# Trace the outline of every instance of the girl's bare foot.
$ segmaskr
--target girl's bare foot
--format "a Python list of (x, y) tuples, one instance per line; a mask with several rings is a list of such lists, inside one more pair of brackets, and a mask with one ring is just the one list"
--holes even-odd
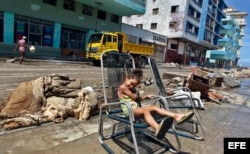
[(184, 114), (177, 114), (175, 118), (176, 123), (179, 124), (180, 124), (192, 118), (194, 114), (194, 112), (190, 112), (192, 111), (188, 112)]

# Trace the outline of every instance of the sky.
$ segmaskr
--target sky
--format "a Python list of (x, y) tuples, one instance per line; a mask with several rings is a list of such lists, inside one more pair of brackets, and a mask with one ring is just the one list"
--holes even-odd
[(247, 12), (248, 16), (246, 18), (246, 24), (247, 24), (245, 28), (244, 29), (245, 36), (243, 38), (243, 47), (241, 47), (240, 52), (240, 58), (238, 64), (239, 65), (247, 66), (250, 67), (250, 0), (224, 0), (225, 3), (229, 6), (234, 8), (238, 10), (238, 11)]

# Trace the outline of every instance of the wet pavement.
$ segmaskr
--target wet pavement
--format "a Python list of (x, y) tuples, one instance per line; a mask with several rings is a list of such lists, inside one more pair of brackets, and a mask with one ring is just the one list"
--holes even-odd
[[(92, 154), (103, 154), (107, 153), (98, 142), (98, 124), (99, 120), (98, 115), (94, 115), (88, 121), (80, 121), (74, 118), (68, 118), (62, 123), (50, 123), (29, 127), (12, 130), (0, 130), (0, 154), (65, 154), (83, 154), (87, 153)], [(220, 105), (210, 102), (205, 102), (206, 110), (199, 110), (202, 120), (205, 133), (204, 141), (195, 140), (179, 136), (181, 144), (181, 153), (202, 154), (211, 154), (209, 153), (223, 154), (224, 142), (223, 143), (225, 137), (250, 137), (250, 120), (250, 101), (248, 97), (240, 95), (236, 93), (230, 93), (224, 92), (224, 95), (227, 95), (233, 101), (229, 104), (224, 103)], [(89, 65), (91, 64), (78, 62), (79, 63), (55, 61), (27, 61), (22, 65), (15, 63), (5, 63), (5, 61), (0, 61), (0, 83), (1, 99), (4, 99), (20, 82), (35, 79), (41, 76), (50, 74), (51, 73), (63, 73), (68, 75), (73, 78), (83, 79), (83, 86), (98, 84), (101, 76), (100, 72), (100, 68)], [(108, 141), (108, 143), (116, 153), (131, 153), (121, 148), (121, 142), (125, 145), (132, 145), (126, 137), (124, 137), (113, 141)], [(140, 143), (141, 149), (141, 153), (172, 153), (154, 145), (146, 144), (146, 142)], [(105, 120), (105, 127), (107, 132), (109, 132), (113, 121)], [(169, 71), (175, 71), (173, 68), (160, 68), (160, 72)], [(173, 135), (169, 133), (167, 136), (171, 143)], [(182, 69), (183, 73), (185, 73), (190, 70)], [(145, 72), (148, 71), (146, 67)]]

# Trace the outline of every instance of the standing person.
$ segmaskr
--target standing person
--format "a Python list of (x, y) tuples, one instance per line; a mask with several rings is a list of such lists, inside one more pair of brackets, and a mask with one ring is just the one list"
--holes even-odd
[(22, 39), (19, 40), (18, 43), (15, 48), (14, 51), (15, 52), (17, 48), (18, 48), (21, 55), (19, 59), (19, 64), (22, 64), (23, 59), (25, 58), (26, 48), (26, 36), (23, 36)]
[[(172, 119), (175, 120), (176, 124), (180, 124), (186, 121), (191, 118), (194, 114), (193, 112), (181, 113), (177, 113), (171, 112), (165, 109), (161, 108), (156, 105), (145, 106), (143, 107), (138, 107), (137, 103), (135, 101), (139, 99), (141, 101), (147, 99), (151, 99), (155, 96), (151, 95), (146, 95), (139, 98), (137, 98), (137, 94), (133, 93), (133, 89), (140, 83), (140, 79), (142, 78), (143, 72), (141, 69), (137, 68), (138, 69), (134, 69), (132, 73), (127, 75), (124, 82), (118, 87), (118, 96), (121, 102), (129, 102), (133, 108), (133, 112), (135, 117), (143, 117), (148, 124), (154, 129), (156, 137), (159, 139), (162, 139), (169, 128), (165, 128), (170, 125), (166, 117), (159, 125), (152, 116), (152, 113), (156, 113), (162, 116), (174, 118)], [(126, 105), (122, 104), (121, 107), (125, 115), (128, 116), (128, 109)]]

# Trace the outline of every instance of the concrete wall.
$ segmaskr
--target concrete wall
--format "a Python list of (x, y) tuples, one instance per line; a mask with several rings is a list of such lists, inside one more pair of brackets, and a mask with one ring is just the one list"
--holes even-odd
[[(129, 17), (123, 17), (122, 23), (126, 23), (135, 26), (137, 25), (135, 24), (143, 24), (143, 29), (146, 29), (156, 33), (159, 33), (166, 36), (171, 37), (171, 36), (178, 37), (182, 36), (183, 29), (183, 25), (185, 18), (185, 13), (187, 0), (173, 0), (175, 1), (169, 0), (159, 0), (155, 1), (147, 1), (146, 12), (143, 16), (137, 15), (133, 15)], [(170, 30), (169, 27), (169, 22), (177, 19), (178, 23), (178, 27), (174, 30)], [(171, 7), (175, 5), (179, 5), (179, 13), (171, 13)], [(151, 29), (151, 23), (157, 23), (157, 29)], [(154, 8), (159, 8), (159, 13), (155, 15), (153, 13), (153, 9), (156, 9)]]

